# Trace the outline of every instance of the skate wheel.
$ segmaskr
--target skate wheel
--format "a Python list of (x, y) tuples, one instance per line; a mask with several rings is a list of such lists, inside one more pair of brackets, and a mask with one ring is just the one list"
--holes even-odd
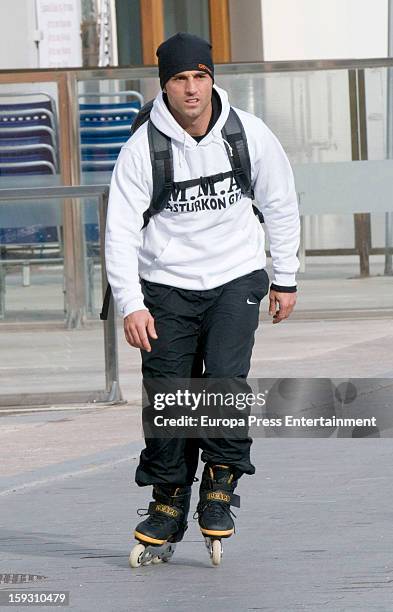
[(163, 561), (164, 560), (159, 557), (153, 557), (153, 559), (151, 561), (152, 564), (159, 564), (163, 562)]
[(222, 554), (222, 545), (220, 540), (216, 539), (212, 541), (211, 550), (211, 557), (212, 563), (215, 567), (216, 566), (220, 565)]
[(130, 554), (129, 559), (129, 564), (131, 568), (136, 568), (140, 567), (143, 554), (145, 550), (145, 546), (142, 544), (139, 544), (135, 545)]

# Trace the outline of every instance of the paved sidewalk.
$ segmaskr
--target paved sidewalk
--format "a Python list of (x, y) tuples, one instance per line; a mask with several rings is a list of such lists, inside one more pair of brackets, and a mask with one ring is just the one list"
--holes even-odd
[[(220, 568), (212, 568), (195, 520), (191, 524), (171, 563), (132, 570), (128, 567), (128, 554), (134, 542), (131, 533), (138, 519), (135, 510), (148, 504), (148, 492), (131, 484), (140, 444), (115, 446), (111, 450), (19, 474), (15, 492), (0, 494), (0, 551), (2, 572), (35, 574), (46, 578), (31, 585), (32, 590), (70, 590), (70, 610), (85, 612), (144, 610), (217, 610), (293, 612), (299, 610), (334, 612), (391, 612), (393, 599), (391, 457), (391, 445), (389, 440), (294, 440), (261, 439), (254, 441), (253, 454), (257, 475), (241, 479), (238, 490), (242, 498), (242, 507), (238, 512), (236, 535), (224, 543), (224, 558)], [(9, 477), (0, 480), (1, 491), (9, 490)], [(53, 419), (53, 414), (40, 417), (42, 422)], [(195, 489), (192, 507), (196, 506)], [(0, 591), (11, 586), (1, 585)]]

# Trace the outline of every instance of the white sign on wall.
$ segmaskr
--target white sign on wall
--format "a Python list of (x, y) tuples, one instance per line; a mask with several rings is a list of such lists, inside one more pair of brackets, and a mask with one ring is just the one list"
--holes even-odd
[(38, 29), (40, 33), (39, 50), (39, 68), (77, 67), (82, 65), (81, 28), (81, 15), (80, 0), (36, 0)]

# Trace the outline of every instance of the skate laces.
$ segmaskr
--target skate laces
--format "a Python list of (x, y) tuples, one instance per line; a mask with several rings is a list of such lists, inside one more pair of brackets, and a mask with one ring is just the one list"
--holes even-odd
[(206, 509), (209, 508), (209, 513), (211, 517), (215, 519), (217, 518), (219, 519), (225, 513), (232, 517), (237, 518), (236, 514), (232, 511), (229, 505), (215, 501), (208, 501), (199, 512), (197, 508), (197, 511), (193, 514), (198, 516), (203, 514)]
[(137, 511), (138, 516), (143, 516), (150, 515), (149, 520), (150, 525), (155, 527), (155, 526), (159, 527), (163, 525), (169, 521), (167, 520), (175, 520), (174, 518), (160, 512), (149, 513), (149, 510), (145, 508), (138, 508)]
[(155, 526), (159, 527), (163, 525), (168, 523), (170, 521), (174, 521), (174, 519), (173, 518), (161, 513), (155, 513), (150, 515), (149, 522), (151, 526)]
[(230, 505), (224, 501), (224, 503), (216, 500), (208, 500), (205, 504), (199, 503), (193, 515), (193, 520), (199, 519), (205, 511), (205, 510), (209, 508), (209, 513), (211, 517), (215, 519), (220, 519), (224, 512), (229, 516), (237, 518), (236, 514), (232, 511)]
[[(228, 505), (217, 502), (212, 501), (207, 503), (203, 507), (197, 508), (193, 515), (193, 520), (199, 520), (202, 516), (205, 510), (209, 508), (209, 515), (211, 519), (219, 521), (224, 513), (231, 517), (238, 518)], [(236, 534), (236, 529), (234, 521), (232, 519), (233, 529)]]
[(138, 508), (137, 511), (137, 515), (140, 516), (144, 516), (149, 514), (149, 513), (147, 508)]

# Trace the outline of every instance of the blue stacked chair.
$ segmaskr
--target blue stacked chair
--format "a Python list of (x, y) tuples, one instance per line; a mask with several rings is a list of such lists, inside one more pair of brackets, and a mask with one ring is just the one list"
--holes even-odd
[[(54, 101), (47, 93), (35, 93), (33, 94), (1, 94), (0, 98), (12, 98), (12, 103), (0, 103), (0, 175), (6, 176), (48, 174), (56, 174), (58, 167), (57, 134), (56, 114)], [(24, 102), (28, 96), (44, 98), (38, 101)]]
[[(101, 171), (112, 171), (121, 147), (129, 137), (132, 123), (143, 103), (143, 96), (137, 91), (123, 91), (115, 93), (80, 94), (79, 99), (94, 98), (100, 100), (95, 103), (79, 103), (81, 145), (81, 159), (82, 171), (90, 172)], [(102, 102), (102, 98), (112, 98), (110, 97), (125, 98), (128, 101), (112, 103)]]
[[(114, 166), (122, 145), (127, 141), (131, 134), (131, 127), (134, 120), (144, 102), (140, 92), (128, 90), (115, 93), (80, 94), (79, 98), (84, 100), (92, 98), (98, 101), (93, 103), (85, 102), (79, 104), (81, 148), (81, 167), (83, 172), (112, 172)], [(97, 214), (95, 204), (90, 208), (88, 202), (85, 208), (86, 222), (86, 246), (88, 255), (93, 255), (98, 251), (99, 235), (98, 221), (93, 223), (93, 219)], [(122, 99), (122, 102), (107, 102), (113, 98)]]
[[(55, 175), (58, 171), (58, 129), (55, 100), (45, 92), (33, 93), (0, 93), (0, 177), (7, 178), (37, 175)], [(53, 251), (62, 254), (60, 226), (57, 222), (58, 212), (58, 203), (39, 203), (29, 202), (29, 204), (20, 203), (2, 208), (1, 215), (0, 242), (0, 260), (8, 260), (8, 265), (17, 265), (19, 259), (28, 259), (45, 258), (48, 251), (50, 257)], [(46, 223), (36, 223), (38, 218), (45, 219)]]

